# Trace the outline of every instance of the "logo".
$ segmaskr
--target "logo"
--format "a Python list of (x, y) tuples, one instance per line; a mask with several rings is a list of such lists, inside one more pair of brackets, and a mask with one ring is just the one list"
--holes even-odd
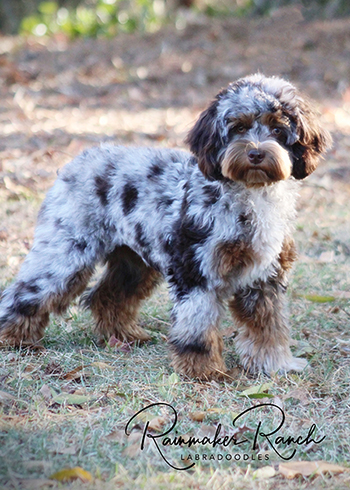
[[(266, 403), (253, 406), (245, 410), (235, 417), (232, 422), (232, 427), (237, 429), (245, 416), (252, 416), (257, 424), (253, 432), (253, 438), (246, 438), (239, 429), (234, 431), (233, 435), (225, 435), (222, 424), (217, 424), (214, 436), (202, 436), (191, 435), (187, 437), (179, 435), (176, 429), (178, 418), (177, 410), (169, 403), (154, 403), (145, 407), (133, 415), (125, 426), (125, 434), (129, 436), (138, 416), (143, 413), (143, 419), (148, 412), (150, 418), (145, 424), (140, 440), (140, 449), (144, 450), (147, 444), (154, 445), (164, 462), (175, 470), (188, 470), (194, 467), (198, 460), (243, 460), (269, 460), (269, 453), (264, 455), (258, 452), (260, 445), (264, 443), (280, 458), (284, 460), (290, 460), (295, 456), (298, 447), (310, 445), (310, 443), (319, 444), (324, 440), (326, 436), (315, 440), (316, 425), (312, 424), (306, 434), (288, 434), (285, 429), (285, 413), (280, 407), (272, 403)], [(149, 431), (149, 424), (153, 417), (152, 412), (153, 407), (168, 408), (172, 416), (171, 426), (157, 435)], [(181, 455), (181, 460), (187, 463), (194, 460), (195, 461), (187, 466), (181, 467), (174, 466), (168, 459), (165, 453), (167, 447), (179, 447), (184, 449), (184, 454)], [(270, 413), (277, 421), (276, 426), (268, 430), (263, 428), (265, 424), (261, 417), (269, 407)], [(188, 449), (193, 449), (206, 446), (211, 451), (216, 450), (217, 452), (211, 452), (210, 456), (189, 452)], [(222, 451), (234, 451), (234, 454), (228, 453), (224, 455)]]

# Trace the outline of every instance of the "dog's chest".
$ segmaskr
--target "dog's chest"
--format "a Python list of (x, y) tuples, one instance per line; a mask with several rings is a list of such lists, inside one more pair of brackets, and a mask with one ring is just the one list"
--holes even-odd
[[(247, 192), (241, 195), (235, 200), (227, 211), (218, 215), (216, 224), (218, 240), (216, 244), (213, 244), (212, 255), (213, 272), (224, 285), (239, 287), (251, 284), (258, 279), (266, 280), (278, 264), (278, 257), (281, 252), (284, 239), (291, 233), (295, 214), (295, 192), (291, 192), (292, 186), (284, 184), (280, 189), (277, 188)], [(284, 194), (288, 189), (288, 194)]]

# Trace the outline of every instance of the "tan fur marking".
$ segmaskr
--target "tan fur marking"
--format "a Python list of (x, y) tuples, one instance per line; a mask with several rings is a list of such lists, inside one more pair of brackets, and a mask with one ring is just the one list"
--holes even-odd
[(203, 353), (192, 352), (181, 354), (172, 349), (172, 360), (171, 364), (178, 373), (191, 377), (198, 378), (202, 380), (216, 379), (220, 379), (224, 377), (226, 372), (226, 367), (222, 357), (223, 345), (223, 338), (215, 327), (207, 333), (205, 343), (207, 347), (207, 351)]
[(26, 316), (18, 315), (15, 323), (6, 326), (1, 330), (0, 337), (0, 342), (10, 346), (17, 347), (25, 345), (37, 345), (43, 338), (45, 329), (49, 321), (49, 311), (53, 311), (60, 314), (64, 313), (71, 301), (84, 291), (92, 274), (92, 270), (88, 268), (77, 273), (69, 280), (64, 293), (60, 294), (53, 294), (47, 299), (42, 307), (32, 316)]
[[(292, 166), (288, 152), (284, 149), (274, 140), (267, 140), (257, 145), (249, 140), (241, 139), (232, 143), (228, 148), (222, 162), (222, 174), (231, 180), (236, 181), (241, 181), (251, 185), (265, 183), (271, 183), (288, 179), (291, 174), (291, 170)], [(248, 158), (248, 152), (252, 149), (260, 149), (266, 153), (265, 158), (261, 164), (257, 165), (251, 164)]]
[(253, 125), (255, 118), (254, 114), (248, 114), (240, 113), (237, 118), (232, 117), (231, 119), (230, 117), (230, 123), (233, 127), (237, 127), (241, 125), (245, 128), (249, 128)]
[(282, 367), (288, 360), (292, 358), (289, 345), (290, 345), (289, 327), (284, 314), (284, 307), (282, 299), (275, 294), (273, 290), (269, 290), (265, 284), (261, 284), (258, 293), (258, 299), (252, 300), (255, 304), (249, 305), (248, 293), (237, 294), (229, 304), (230, 309), (239, 326), (239, 333), (236, 340), (237, 349), (241, 357), (241, 361), (245, 368), (255, 372), (262, 370), (268, 372), (275, 371)]
[(0, 345), (4, 345), (14, 347), (38, 345), (43, 338), (45, 327), (47, 326), (49, 319), (49, 313), (44, 313), (42, 314), (37, 314), (32, 317), (26, 317), (18, 316), (17, 323), (6, 327), (1, 331), (0, 338)]
[(286, 237), (283, 243), (282, 249), (278, 259), (281, 267), (276, 282), (258, 284), (254, 292), (246, 291), (237, 294), (229, 304), (230, 309), (239, 326), (239, 334), (237, 338), (238, 349), (241, 353), (241, 359), (244, 366), (253, 371), (263, 368), (268, 371), (268, 366), (276, 368), (292, 362), (292, 358), (289, 346), (290, 342), (289, 327), (285, 314), (285, 300), (277, 285), (279, 281), (283, 281), (286, 272), (291, 268), (296, 256), (294, 240), (290, 237)]
[[(147, 267), (139, 256), (126, 247), (121, 247), (114, 256), (110, 258), (106, 271), (98, 283), (86, 298), (86, 306), (90, 307), (94, 318), (96, 321), (96, 330), (101, 337), (101, 342), (110, 338), (113, 334), (119, 339), (128, 342), (134, 341), (143, 342), (148, 341), (150, 338), (143, 328), (137, 324), (137, 320), (140, 307), (143, 300), (150, 296), (155, 287), (159, 284), (161, 277), (160, 273), (149, 267)], [(134, 267), (138, 269), (140, 276), (139, 281), (135, 286), (134, 290), (128, 294), (123, 286), (118, 284), (118, 280), (122, 271), (121, 259), (125, 259), (130, 261)]]
[(274, 113), (265, 113), (261, 115), (260, 122), (263, 124), (270, 127), (281, 127), (285, 126), (289, 127), (289, 121), (287, 117), (283, 115), (282, 111), (280, 110), (279, 110)]
[(294, 240), (290, 237), (286, 237), (283, 243), (281, 252), (278, 259), (280, 264), (283, 271), (289, 271), (297, 257), (297, 254)]
[(239, 239), (237, 242), (231, 243), (223, 243), (218, 245), (216, 252), (217, 267), (219, 275), (222, 277), (224, 277), (231, 273), (236, 269), (239, 270), (244, 267), (247, 267), (254, 264), (255, 256), (252, 247), (243, 241)]

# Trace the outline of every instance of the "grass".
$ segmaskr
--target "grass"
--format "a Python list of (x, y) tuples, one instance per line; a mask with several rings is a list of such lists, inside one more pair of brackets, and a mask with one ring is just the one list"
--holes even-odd
[[(200, 383), (178, 377), (170, 367), (166, 342), (170, 304), (164, 287), (143, 307), (141, 322), (151, 335), (152, 341), (129, 352), (96, 346), (91, 317), (73, 304), (64, 317), (52, 317), (41, 351), (0, 350), (0, 490), (54, 488), (73, 489), (232, 490), (346, 488), (350, 486), (349, 473), (298, 477), (289, 480), (278, 472), (270, 478), (258, 471), (269, 467), (279, 471), (281, 461), (261, 435), (258, 441), (260, 455), (269, 454), (269, 460), (251, 459), (258, 453), (249, 449), (260, 418), (267, 433), (279, 423), (279, 409), (263, 408), (238, 422), (238, 436), (248, 438), (247, 447), (181, 449), (177, 447), (164, 447), (164, 455), (173, 466), (188, 464), (198, 455), (194, 469), (177, 472), (164, 462), (150, 439), (142, 452), (139, 448), (146, 417), (138, 419), (129, 438), (123, 434), (126, 423), (137, 411), (153, 403), (169, 403), (178, 411), (177, 435), (212, 436), (220, 422), (228, 436), (235, 432), (232, 422), (236, 415), (257, 404), (272, 403), (284, 409), (286, 419), (281, 436), (306, 436), (313, 423), (317, 428), (314, 438), (327, 437), (319, 444), (290, 445), (298, 450), (291, 462), (322, 460), (349, 467), (349, 358), (350, 350), (349, 321), (350, 249), (348, 168), (349, 141), (348, 92), (337, 83), (345, 78), (348, 26), (346, 19), (330, 24), (310, 24), (291, 22), (286, 12), (262, 23), (251, 20), (228, 23), (188, 24), (187, 30), (160, 32), (154, 37), (119, 37), (117, 43), (66, 43), (65, 39), (30, 41), (3, 38), (1, 61), (2, 88), (0, 106), (2, 137), (0, 169), (0, 291), (14, 278), (30, 246), (39, 205), (57, 170), (85, 147), (103, 141), (125, 144), (179, 147), (198, 113), (222, 84), (245, 73), (284, 74), (320, 101), (323, 121), (334, 131), (334, 148), (314, 174), (303, 183), (295, 238), (301, 255), (292, 276), (288, 293), (294, 353), (308, 359), (309, 368), (300, 374), (249, 377), (240, 368), (234, 346), (235, 331), (230, 318), (225, 318), (225, 358), (233, 379), (224, 383)], [(49, 479), (54, 472), (79, 466), (91, 473), (93, 480), (85, 484), (79, 480), (66, 483)], [(155, 427), (165, 431), (172, 424), (171, 412), (163, 405), (149, 411)], [(204, 460), (203, 455), (248, 454), (248, 460)], [(249, 398), (247, 388), (259, 396), (264, 386), (266, 398)], [(316, 295), (334, 298), (326, 303), (315, 302)]]
[[(0, 350), (0, 489), (34, 488), (139, 489), (219, 489), (325, 488), (348, 488), (350, 484), (348, 472), (335, 476), (300, 477), (292, 480), (285, 479), (278, 473), (270, 479), (259, 476), (256, 470), (268, 466), (277, 469), (282, 460), (263, 436), (259, 436), (257, 451), (251, 449), (260, 419), (264, 433), (272, 432), (280, 423), (279, 408), (263, 407), (248, 413), (233, 428), (232, 419), (254, 405), (270, 403), (283, 408), (287, 420), (277, 435), (306, 437), (313, 423), (317, 427), (312, 439), (326, 438), (320, 443), (297, 444), (274, 446), (286, 456), (295, 448), (294, 462), (321, 460), (347, 466), (350, 448), (349, 397), (350, 367), (350, 340), (348, 335), (350, 264), (346, 242), (349, 238), (349, 230), (338, 224), (348, 218), (338, 192), (323, 195), (311, 203), (308, 199), (310, 189), (307, 185), (301, 196), (302, 205), (295, 235), (301, 256), (294, 270), (288, 292), (295, 353), (308, 359), (309, 367), (303, 373), (252, 377), (241, 371), (234, 349), (235, 331), (228, 316), (224, 322), (227, 365), (232, 369), (232, 381), (203, 383), (179, 378), (170, 367), (166, 342), (171, 307), (165, 285), (144, 305), (140, 320), (153, 339), (143, 347), (135, 346), (130, 352), (96, 346), (91, 316), (73, 304), (64, 317), (52, 317), (41, 350)], [(222, 424), (224, 434), (248, 439), (245, 445), (227, 448), (206, 446), (192, 448), (162, 447), (163, 457), (172, 465), (180, 468), (195, 462), (191, 470), (177, 471), (163, 460), (153, 440), (146, 439), (144, 451), (140, 447), (145, 421), (152, 420), (156, 425), (154, 435), (161, 434), (172, 426), (173, 414), (165, 405), (158, 405), (136, 420), (129, 438), (123, 432), (129, 419), (146, 405), (170, 403), (178, 413), (177, 436), (213, 437), (218, 424)], [(14, 229), (25, 231), (21, 219), (34, 218), (39, 202), (21, 197), (16, 202), (3, 200), (2, 213), (16, 215)], [(8, 242), (6, 250), (9, 258), (2, 263), (4, 287), (27, 251), (16, 243)], [(49, 479), (55, 471), (80, 466), (91, 473), (94, 481), (83, 484), (80, 480), (64, 483)], [(305, 295), (332, 296), (332, 300), (324, 303), (305, 299)], [(251, 387), (253, 399), (244, 392)], [(310, 219), (317, 212), (318, 222)], [(260, 394), (262, 384), (267, 396)]]

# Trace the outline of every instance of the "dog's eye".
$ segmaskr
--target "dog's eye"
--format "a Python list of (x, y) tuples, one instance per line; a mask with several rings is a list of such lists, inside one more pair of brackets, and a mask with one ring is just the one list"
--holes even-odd
[(280, 128), (276, 127), (272, 129), (272, 133), (277, 136), (282, 134), (282, 130)]
[(236, 130), (237, 133), (244, 133), (246, 131), (246, 127), (245, 126), (241, 124), (241, 125), (236, 126), (235, 130)]

